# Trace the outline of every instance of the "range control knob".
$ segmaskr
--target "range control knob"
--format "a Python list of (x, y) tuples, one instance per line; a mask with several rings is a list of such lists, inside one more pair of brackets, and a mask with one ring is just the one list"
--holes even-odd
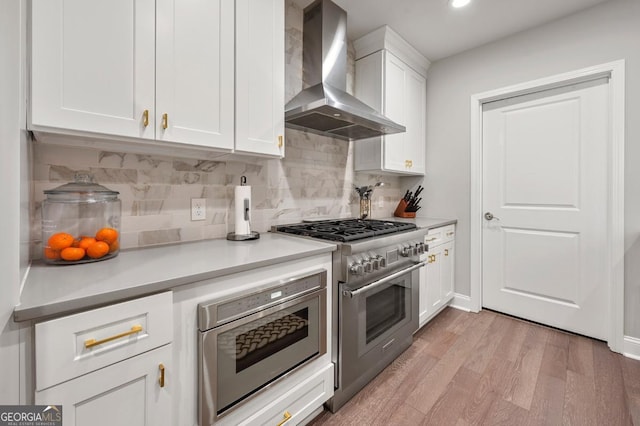
[(373, 266), (372, 259), (364, 259), (362, 263), (364, 267), (364, 272), (367, 273), (373, 272), (374, 267)]
[(411, 247), (403, 246), (400, 251), (400, 255), (404, 257), (408, 257), (412, 256), (412, 249)]
[(381, 256), (377, 256), (371, 260), (372, 266), (373, 264), (373, 269), (376, 270), (380, 269), (381, 265), (380, 262)]
[(364, 267), (361, 263), (355, 262), (349, 265), (349, 270), (352, 274), (357, 275), (363, 275), (364, 273)]
[(380, 264), (380, 268), (385, 268), (387, 266), (386, 263), (386, 258), (382, 256), (378, 255), (377, 258)]
[(423, 254), (425, 252), (425, 248), (424, 243), (420, 242), (422, 243), (417, 243), (415, 247), (416, 247), (416, 250), (417, 254)]

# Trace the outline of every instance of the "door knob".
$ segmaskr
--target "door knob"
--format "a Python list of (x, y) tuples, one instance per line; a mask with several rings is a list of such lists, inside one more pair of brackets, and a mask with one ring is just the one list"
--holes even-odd
[(486, 212), (484, 215), (484, 218), (489, 221), (493, 220), (493, 219), (497, 220), (501, 220), (499, 218), (495, 216), (490, 212)]

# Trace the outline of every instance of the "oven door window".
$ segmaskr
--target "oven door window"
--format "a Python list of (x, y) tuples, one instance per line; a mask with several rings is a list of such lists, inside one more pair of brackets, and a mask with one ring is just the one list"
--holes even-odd
[(391, 285), (365, 298), (365, 309), (366, 323), (365, 338), (367, 345), (404, 320), (407, 316), (406, 303), (407, 305), (406, 294), (407, 289), (401, 285)]
[(366, 353), (373, 347), (387, 339), (391, 338), (396, 331), (411, 321), (411, 299), (412, 295), (411, 282), (411, 274), (409, 273), (355, 297), (356, 301), (358, 317), (358, 351), (359, 355)]
[(321, 298), (317, 295), (311, 299), (291, 305), (277, 306), (227, 325), (206, 334), (212, 334), (216, 357), (216, 411), (218, 415), (230, 408), (294, 368), (319, 354), (321, 350)]

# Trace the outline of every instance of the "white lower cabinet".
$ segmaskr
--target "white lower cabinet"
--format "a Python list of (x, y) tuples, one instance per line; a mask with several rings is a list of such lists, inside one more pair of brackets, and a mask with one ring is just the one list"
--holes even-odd
[(171, 382), (172, 352), (171, 343), (162, 347), (128, 359), (36, 393), (34, 403), (45, 405), (63, 405), (63, 423), (67, 426), (112, 426), (116, 425), (139, 426), (171, 426)]
[(333, 383), (334, 371), (333, 364), (327, 364), (324, 369), (318, 372), (293, 388), (288, 392), (265, 407), (265, 408), (239, 424), (248, 426), (253, 425), (279, 425), (288, 424), (295, 425), (299, 423), (312, 413), (333, 395)]
[(421, 257), (421, 261), (426, 261), (426, 267), (420, 270), (419, 326), (422, 327), (447, 305), (452, 300), (454, 293), (455, 224), (444, 227), (436, 228), (429, 230), (424, 242), (429, 245), (428, 251)]
[(62, 405), (63, 423), (67, 426), (147, 425), (154, 426), (171, 425), (172, 408), (173, 370), (172, 332), (173, 316), (172, 292), (165, 292), (38, 323), (35, 327), (35, 403), (45, 405)]

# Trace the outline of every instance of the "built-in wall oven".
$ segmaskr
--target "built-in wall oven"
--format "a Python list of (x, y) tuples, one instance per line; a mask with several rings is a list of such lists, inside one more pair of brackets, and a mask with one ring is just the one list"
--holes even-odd
[(199, 425), (213, 425), (216, 420), (299, 367), (326, 353), (326, 271), (322, 270), (269, 285), (251, 293), (234, 296), (230, 298), (202, 303), (198, 305), (199, 341)]

